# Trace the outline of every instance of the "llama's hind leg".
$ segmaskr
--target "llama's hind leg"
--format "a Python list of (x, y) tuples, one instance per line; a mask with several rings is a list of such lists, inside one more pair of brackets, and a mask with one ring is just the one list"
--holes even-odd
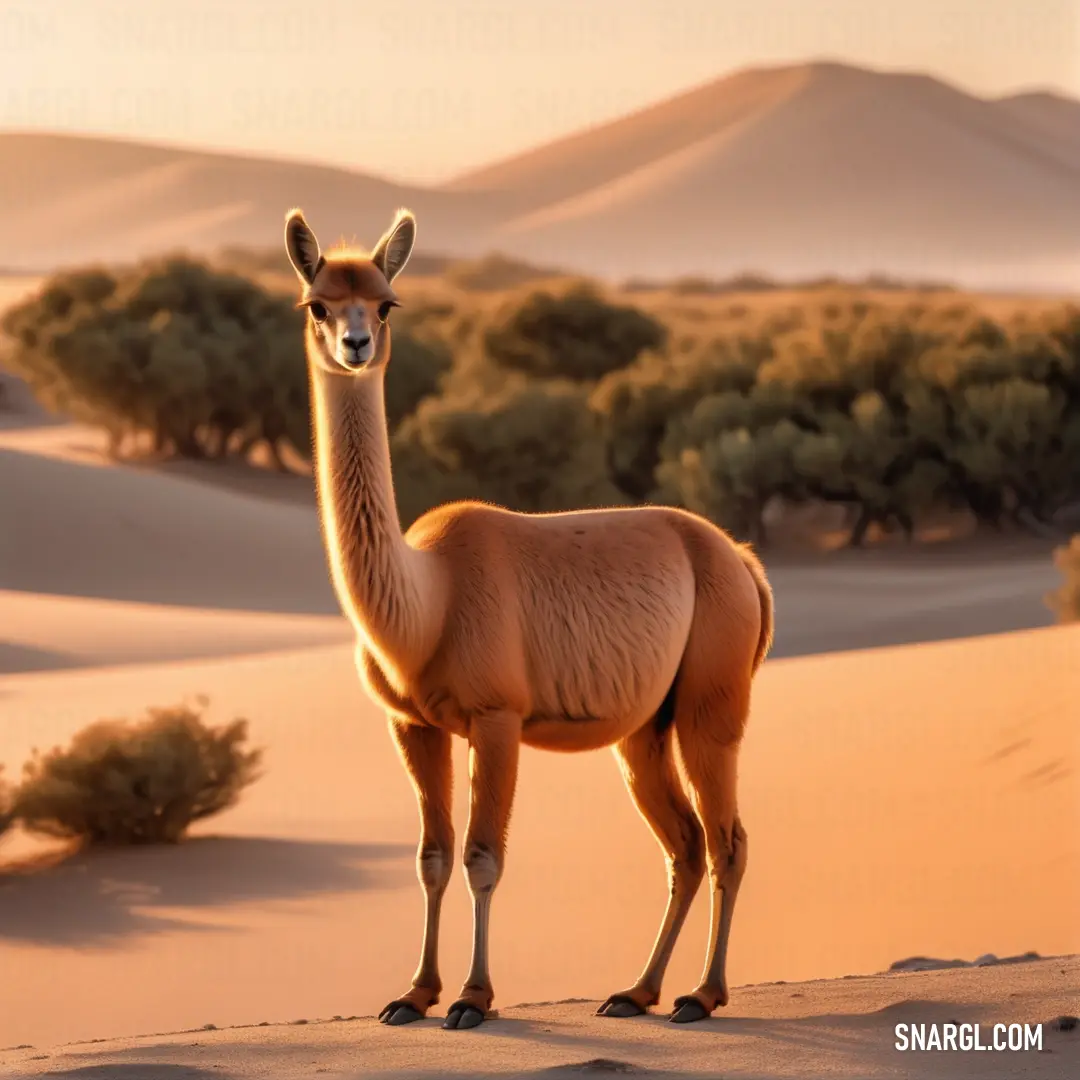
[(421, 836), (417, 857), (418, 876), (425, 893), (425, 925), (420, 962), (409, 991), (386, 1006), (379, 1015), (380, 1022), (399, 1026), (423, 1018), (430, 1007), (438, 1002), (442, 986), (438, 968), (438, 938), (442, 899), (451, 874), (453, 856), (451, 735), (439, 729), (419, 726), (399, 718), (391, 717), (391, 730), (417, 795), (421, 821)]
[[(698, 987), (690, 994), (676, 999), (671, 1020), (680, 1023), (700, 1020), (728, 1002), (726, 958), (734, 908), (747, 862), (747, 837), (737, 815), (736, 774), (738, 743), (729, 741), (731, 731), (741, 732), (747, 706), (739, 705), (739, 715), (717, 716), (715, 711), (693, 709), (680, 713), (677, 722), (679, 747), (695, 808), (704, 830), (707, 868), (711, 885), (711, 930), (704, 971)], [(730, 711), (734, 702), (728, 697), (719, 711)]]
[(601, 1015), (620, 1017), (639, 1015), (658, 1002), (663, 978), (676, 941), (704, 873), (704, 846), (701, 828), (679, 780), (672, 753), (672, 732), (653, 721), (614, 747), (628, 788), (642, 816), (649, 825), (665, 854), (669, 877), (669, 896), (664, 916), (646, 967), (633, 987), (610, 996), (598, 1010)]

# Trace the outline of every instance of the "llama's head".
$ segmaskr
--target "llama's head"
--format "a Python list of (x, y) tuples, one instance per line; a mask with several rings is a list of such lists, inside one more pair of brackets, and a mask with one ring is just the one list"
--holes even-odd
[(387, 321), (392, 308), (400, 305), (391, 283), (409, 259), (415, 240), (417, 226), (411, 211), (399, 209), (392, 224), (370, 255), (348, 250), (321, 253), (317, 239), (298, 208), (287, 214), (285, 230), (286, 250), (304, 289), (298, 306), (307, 309), (309, 355), (313, 362), (332, 373), (357, 374), (384, 366), (388, 353)]

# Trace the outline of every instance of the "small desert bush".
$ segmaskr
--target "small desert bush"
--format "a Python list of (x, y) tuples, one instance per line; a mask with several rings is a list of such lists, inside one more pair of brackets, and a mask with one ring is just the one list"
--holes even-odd
[(1046, 598), (1048, 603), (1060, 623), (1080, 622), (1080, 534), (1075, 534), (1067, 545), (1059, 547), (1054, 554), (1054, 561), (1064, 580), (1060, 588)]
[(218, 728), (203, 722), (204, 700), (196, 704), (150, 709), (140, 721), (102, 720), (77, 733), (68, 749), (56, 748), (45, 754), (36, 753), (24, 767), (24, 776), (14, 798), (13, 812), (27, 830), (92, 845), (177, 843), (191, 824), (234, 805), (243, 789), (257, 778), (262, 751), (245, 747), (248, 723), (240, 718)]

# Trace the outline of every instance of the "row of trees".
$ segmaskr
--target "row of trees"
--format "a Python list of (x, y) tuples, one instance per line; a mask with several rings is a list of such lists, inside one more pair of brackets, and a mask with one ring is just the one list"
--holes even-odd
[[(665, 363), (611, 381), (608, 416), (622, 436), (629, 483), (639, 491), (655, 480), (650, 496), (677, 500), (759, 541), (764, 540), (764, 510), (771, 501), (840, 503), (855, 512), (852, 542), (859, 543), (871, 525), (898, 525), (910, 534), (919, 518), (942, 507), (967, 509), (988, 526), (999, 527), (1009, 519), (1049, 525), (1061, 509), (1080, 496), (1080, 320), (1074, 315), (1035, 334), (990, 340), (997, 327), (977, 327), (957, 339), (928, 334), (909, 324), (855, 321), (777, 343), (765, 337), (711, 346), (725, 355), (719, 363), (693, 360), (681, 378)], [(634, 413), (646, 408), (661, 419), (674, 387), (682, 401), (647, 433), (635, 421)]]
[[(463, 485), (470, 493), (531, 510), (662, 500), (696, 509), (743, 536), (764, 542), (766, 511), (774, 503), (835, 503), (851, 511), (853, 543), (860, 543), (873, 525), (913, 532), (922, 517), (942, 509), (965, 509), (994, 529), (1012, 522), (1047, 528), (1080, 497), (1080, 310), (1066, 306), (997, 323), (957, 299), (905, 305), (873, 303), (857, 294), (809, 296), (803, 309), (728, 307), (728, 318), (686, 309), (667, 318), (603, 299), (586, 286), (516, 296), (480, 318), (446, 329), (458, 359), (438, 397), (424, 401), (395, 437), (396, 458), (410, 462), (410, 476), (421, 458), (437, 478), (426, 486), (436, 495)], [(407, 516), (429, 499), (419, 493)]]
[[(849, 509), (856, 544), (875, 526), (913, 531), (924, 516), (943, 508), (964, 509), (992, 528), (1014, 521), (1047, 528), (1080, 498), (1080, 310), (1071, 306), (1022, 308), (994, 320), (973, 301), (944, 291), (907, 296), (834, 288), (807, 291), (800, 301), (654, 294), (633, 304), (606, 297), (588, 283), (562, 282), (481, 299), (449, 288), (412, 297), (396, 316), (387, 392), (399, 501), (406, 524), (432, 505), (456, 497), (479, 497), (529, 511), (659, 500), (688, 506), (748, 538), (764, 541), (768, 507), (777, 504), (834, 503)], [(173, 258), (115, 272), (93, 270), (59, 276), (4, 318), (12, 365), (45, 404), (106, 428), (116, 452), (142, 437), (159, 452), (203, 457), (245, 452), (263, 442), (280, 463), (285, 446), (305, 455), (310, 445), (306, 375), (301, 353), (302, 318), (291, 297), (266, 290), (251, 277)]]
[[(145, 263), (119, 272), (95, 269), (62, 274), (50, 280), (40, 294), (8, 311), (1, 325), (10, 342), (6, 365), (26, 381), (46, 408), (104, 428), (115, 455), (147, 442), (154, 453), (192, 458), (219, 458), (265, 446), (273, 462), (284, 469), (283, 449), (290, 447), (304, 456), (311, 446), (306, 369), (302, 357), (303, 316), (290, 297), (264, 289), (254, 279), (181, 257)], [(395, 337), (395, 365), (387, 387), (388, 410), (395, 425), (425, 396), (435, 391), (451, 360), (446, 349), (405, 332)]]

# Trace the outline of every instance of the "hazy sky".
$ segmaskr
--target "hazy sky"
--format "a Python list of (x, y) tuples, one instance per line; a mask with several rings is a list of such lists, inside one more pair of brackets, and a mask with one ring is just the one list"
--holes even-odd
[(0, 128), (116, 134), (340, 163), (403, 179), (434, 180), (501, 157), (575, 128), (603, 120), (743, 66), (826, 57), (883, 67), (925, 70), (985, 95), (1041, 86), (1080, 96), (1080, 0), (314, 0), (9, 0), (0, 0)]

